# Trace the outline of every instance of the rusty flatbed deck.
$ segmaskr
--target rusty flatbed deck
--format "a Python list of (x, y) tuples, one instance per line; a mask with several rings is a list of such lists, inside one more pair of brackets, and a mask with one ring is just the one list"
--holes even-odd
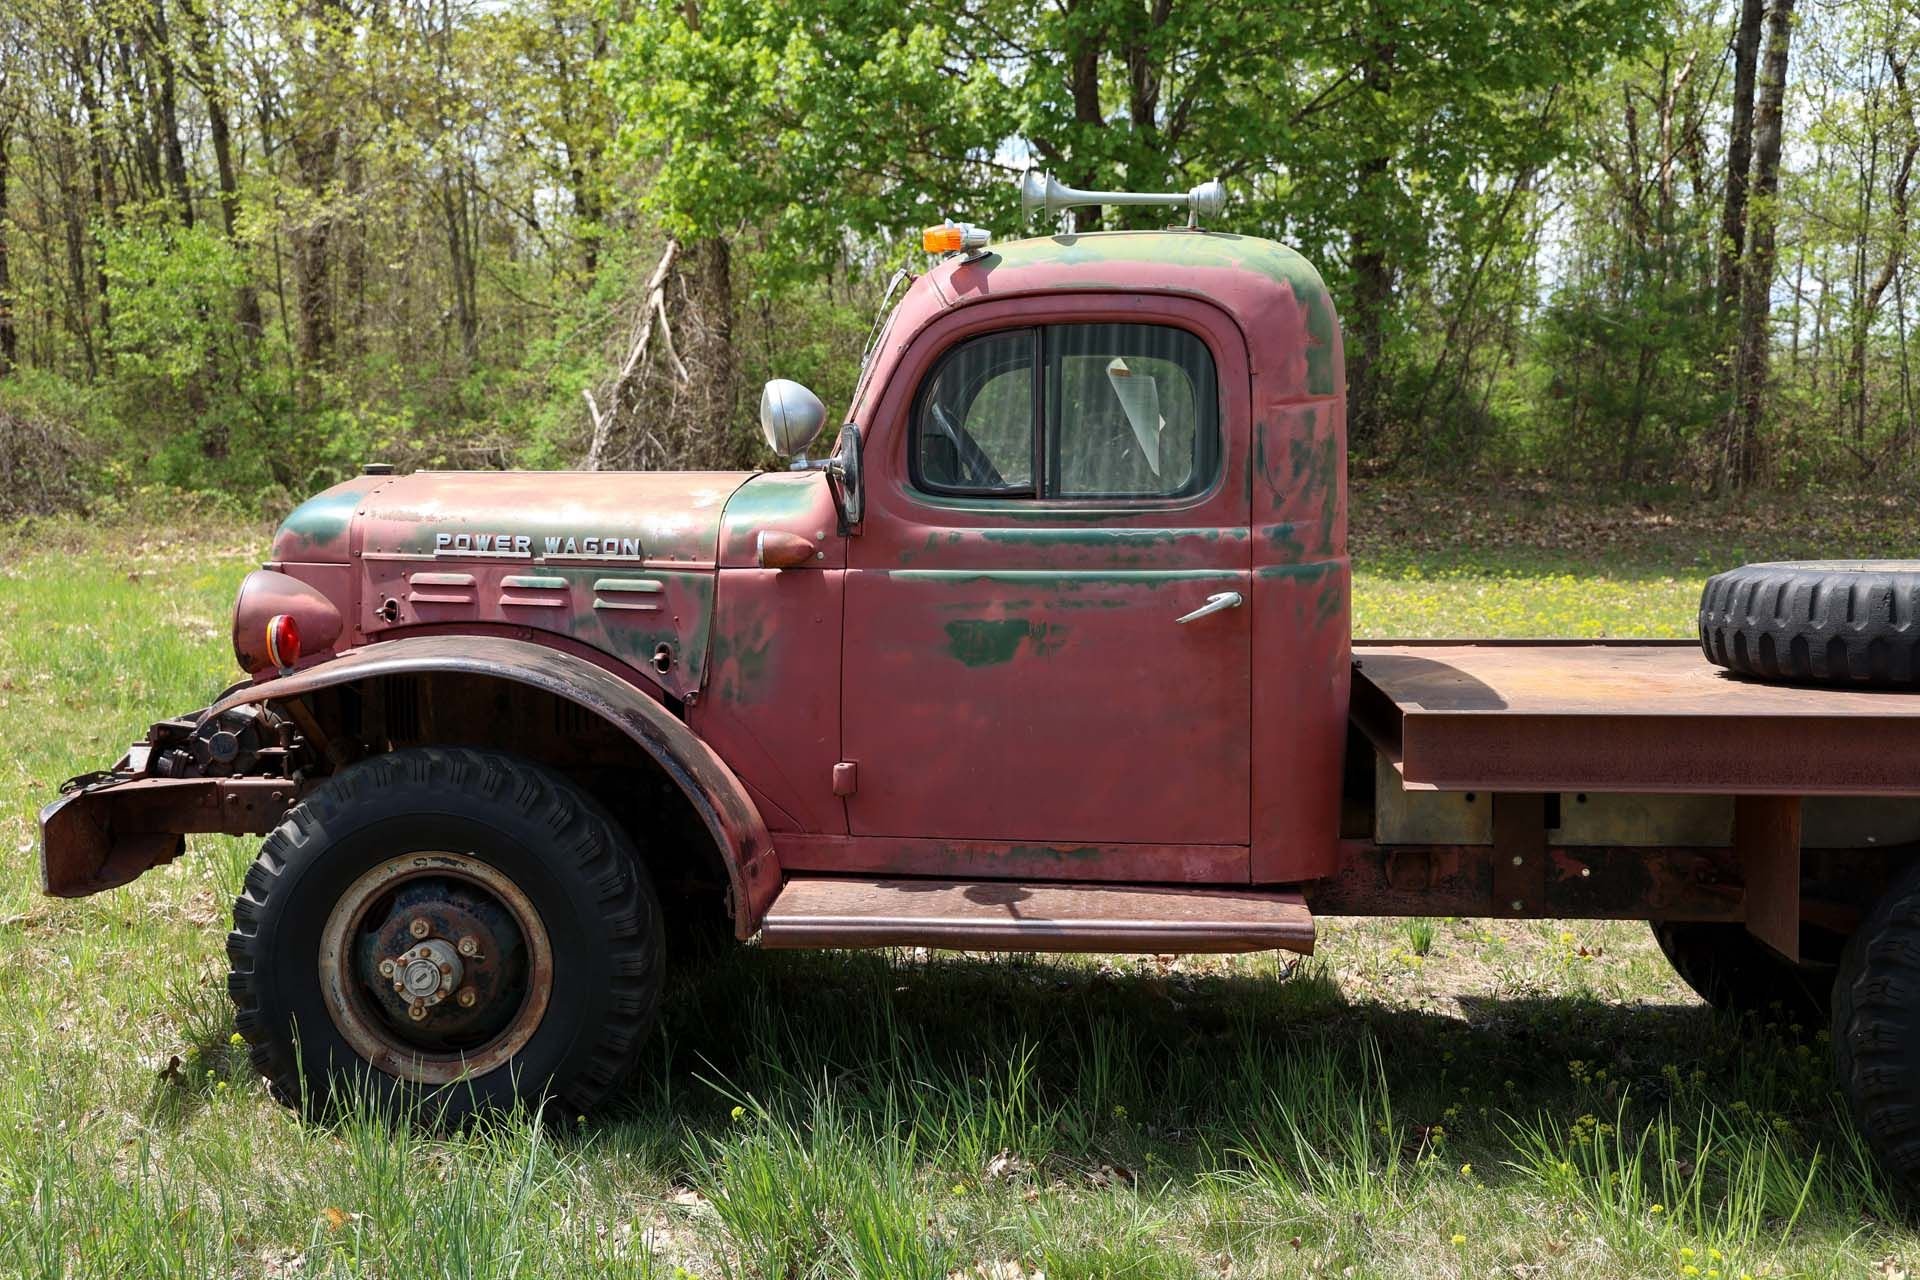
[(1834, 689), (1770, 684), (1743, 679), (1708, 663), (1696, 643), (1681, 641), (1539, 641), (1396, 641), (1356, 645), (1352, 718), (1399, 770), (1408, 787), (1452, 790), (1804, 795), (1920, 795), (1920, 691)]

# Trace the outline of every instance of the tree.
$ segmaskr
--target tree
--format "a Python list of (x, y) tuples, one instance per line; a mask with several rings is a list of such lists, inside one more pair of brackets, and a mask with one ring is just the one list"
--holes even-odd
[(1746, 211), (1745, 246), (1742, 258), (1738, 341), (1734, 361), (1734, 392), (1725, 437), (1722, 478), (1735, 489), (1750, 486), (1758, 475), (1760, 445), (1759, 434), (1767, 387), (1771, 339), (1769, 321), (1775, 265), (1776, 200), (1784, 129), (1784, 102), (1794, 0), (1772, 0), (1766, 14), (1764, 63), (1756, 91), (1753, 121), (1754, 154), (1751, 192)]
[(1752, 155), (1755, 79), (1757, 74), (1765, 0), (1740, 0), (1741, 9), (1731, 49), (1734, 66), (1734, 90), (1728, 130), (1724, 207), (1718, 277), (1718, 296), (1721, 309), (1730, 314), (1739, 303), (1740, 269), (1746, 233), (1746, 210)]
[[(753, 234), (757, 269), (773, 281), (814, 276), (843, 255), (847, 236), (899, 238), (911, 226), (949, 212), (1002, 226), (1012, 225), (1010, 177), (1028, 155), (1072, 184), (1174, 189), (1224, 175), (1241, 189), (1229, 225), (1294, 241), (1326, 266), (1347, 324), (1351, 435), (1362, 449), (1383, 446), (1392, 385), (1408, 379), (1404, 291), (1445, 285), (1477, 290), (1491, 242), (1515, 235), (1517, 194), (1567, 146), (1569, 120), (1551, 108), (1559, 84), (1582, 77), (1645, 37), (1648, 10), (1636, 0), (1526, 0), (1493, 8), (1464, 0), (1364, 0), (1319, 6), (1071, 3), (1039, 8), (993, 0), (958, 9), (915, 2), (731, 0), (700, 6), (649, 4), (623, 32), (611, 79), (629, 121), (625, 143), (658, 166), (650, 200), (668, 229), (685, 240)], [(1153, 212), (1112, 210), (1097, 225), (1151, 225)], [(1447, 403), (1412, 380), (1407, 404)], [(1449, 377), (1465, 376), (1450, 357), (1428, 365)]]

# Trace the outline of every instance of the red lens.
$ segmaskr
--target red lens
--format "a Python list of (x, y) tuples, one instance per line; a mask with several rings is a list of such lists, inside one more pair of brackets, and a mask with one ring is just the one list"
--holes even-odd
[(297, 662), (300, 655), (300, 636), (297, 622), (291, 614), (277, 614), (269, 620), (266, 630), (266, 643), (268, 654), (275, 666), (285, 668)]

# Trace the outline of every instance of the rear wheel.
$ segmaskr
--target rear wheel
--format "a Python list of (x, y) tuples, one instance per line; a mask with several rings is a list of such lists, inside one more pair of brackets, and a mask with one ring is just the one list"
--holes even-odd
[(1723, 1012), (1812, 1029), (1825, 1025), (1828, 1019), (1836, 967), (1815, 957), (1795, 965), (1762, 943), (1740, 923), (1654, 922), (1652, 928), (1656, 941), (1681, 979), (1711, 1006)]
[(310, 796), (268, 837), (235, 905), (230, 989), (253, 1061), (280, 1100), (318, 1112), (356, 1081), (376, 1103), (397, 1102), (448, 1118), (552, 1095), (582, 1112), (605, 1099), (623, 1079), (654, 1020), (661, 980), (663, 927), (658, 902), (628, 838), (586, 793), (548, 769), (497, 752), (424, 747), (379, 757), (348, 769)]
[(1920, 1191), (1920, 864), (1899, 876), (1880, 898), (1843, 951), (1835, 989), (1832, 1029), (1837, 1075), (1858, 1128), (1882, 1165), (1910, 1193)]

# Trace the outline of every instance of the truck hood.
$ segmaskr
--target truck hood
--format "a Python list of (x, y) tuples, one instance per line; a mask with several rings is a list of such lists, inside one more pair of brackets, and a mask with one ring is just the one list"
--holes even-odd
[(722, 514), (729, 496), (755, 472), (422, 472), (404, 476), (362, 476), (332, 487), (294, 509), (274, 538), (270, 559), (278, 563), (346, 563), (353, 554), (448, 559), (640, 563), (711, 567), (716, 563)]

